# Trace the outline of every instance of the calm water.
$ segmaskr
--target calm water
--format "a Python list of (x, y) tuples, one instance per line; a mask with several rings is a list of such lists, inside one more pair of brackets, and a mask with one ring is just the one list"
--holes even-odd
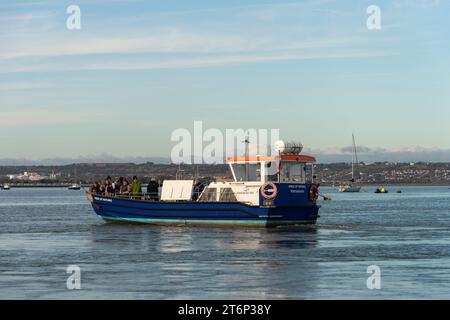
[[(333, 196), (333, 201), (323, 202), (318, 225), (314, 227), (265, 229), (202, 228), (117, 225), (105, 224), (94, 215), (82, 192), (62, 189), (15, 189), (0, 192), (0, 298), (65, 299), (96, 298), (111, 299), (293, 299), (344, 298), (371, 299), (450, 298), (450, 190), (446, 187), (402, 187), (403, 194), (374, 194), (371, 187), (366, 194), (340, 194), (329, 188), (321, 188), (322, 192)], [(74, 264), (81, 266), (81, 290), (66, 290), (67, 266)], [(366, 285), (368, 265), (378, 265), (381, 269), (381, 290), (369, 290)]]

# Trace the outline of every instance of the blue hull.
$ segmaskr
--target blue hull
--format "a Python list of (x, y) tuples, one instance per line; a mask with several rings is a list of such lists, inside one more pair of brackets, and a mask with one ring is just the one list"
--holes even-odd
[(275, 206), (271, 207), (253, 206), (238, 202), (160, 202), (120, 198), (87, 194), (97, 215), (106, 221), (128, 223), (141, 223), (171, 225), (202, 225), (225, 226), (248, 226), (271, 227), (283, 225), (315, 224), (318, 216), (319, 206), (315, 203), (293, 206)]

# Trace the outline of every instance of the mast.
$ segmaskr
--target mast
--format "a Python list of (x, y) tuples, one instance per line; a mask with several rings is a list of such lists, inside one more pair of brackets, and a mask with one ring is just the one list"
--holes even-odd
[(356, 163), (358, 163), (357, 153), (355, 139), (353, 132), (352, 134), (352, 142), (353, 146), (352, 151), (352, 181), (354, 181), (354, 167)]
[(199, 166), (197, 165), (194, 170), (194, 179), (200, 178), (199, 177)]
[(245, 180), (248, 181), (249, 179), (249, 164), (248, 160), (249, 154), (249, 142), (250, 144), (248, 133), (247, 134), (244, 142), (245, 144), (245, 153), (244, 157), (245, 161)]
[(181, 163), (179, 163), (178, 169), (176, 173), (176, 180), (182, 180), (183, 176), (183, 171), (185, 171), (181, 169)]
[[(351, 172), (352, 182), (354, 179), (354, 146), (352, 146), (352, 161), (351, 168)], [(353, 137), (353, 134), (352, 135)]]
[(357, 164), (359, 163), (357, 155), (357, 151), (356, 146), (354, 134), (352, 134), (353, 145), (355, 157), (355, 163)]

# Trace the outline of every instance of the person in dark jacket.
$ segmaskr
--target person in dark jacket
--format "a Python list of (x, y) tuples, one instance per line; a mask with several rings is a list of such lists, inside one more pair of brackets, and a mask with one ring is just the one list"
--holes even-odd
[(200, 195), (203, 191), (205, 189), (205, 185), (204, 184), (200, 179), (196, 179), (195, 182), (193, 189), (193, 193), (192, 198), (193, 201), (197, 201)]
[(105, 192), (110, 195), (113, 195), (115, 192), (115, 184), (110, 176), (108, 176), (105, 181), (106, 188)]
[(148, 184), (147, 186), (147, 190), (148, 198), (151, 200), (158, 201), (159, 199), (158, 192), (159, 194), (159, 184), (153, 177)]
[(116, 181), (115, 186), (115, 192), (116, 194), (120, 193), (123, 183), (124, 179), (123, 177), (118, 177), (120, 178)]

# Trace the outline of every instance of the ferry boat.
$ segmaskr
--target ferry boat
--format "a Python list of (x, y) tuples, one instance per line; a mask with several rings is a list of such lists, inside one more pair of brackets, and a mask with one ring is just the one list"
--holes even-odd
[(141, 195), (128, 195), (94, 194), (87, 191), (87, 196), (96, 214), (107, 222), (124, 222), (172, 225), (248, 226), (271, 227), (286, 225), (315, 224), (317, 219), (320, 206), (317, 202), (319, 195), (318, 185), (314, 181), (314, 163), (316, 159), (312, 156), (301, 154), (301, 149), (284, 148), (277, 156), (232, 157), (226, 159), (233, 177), (233, 181), (215, 181), (210, 183), (199, 193), (195, 192), (194, 180), (165, 180), (162, 185), (161, 192), (157, 196), (145, 194)]

